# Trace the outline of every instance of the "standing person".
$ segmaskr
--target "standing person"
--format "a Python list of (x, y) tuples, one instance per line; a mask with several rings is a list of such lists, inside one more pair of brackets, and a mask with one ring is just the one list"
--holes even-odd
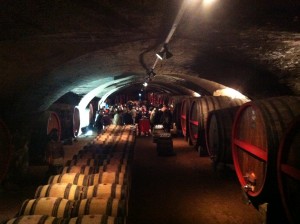
[(166, 108), (163, 112), (161, 118), (161, 122), (163, 125), (165, 133), (166, 132), (170, 132), (172, 125), (172, 114), (169, 108)]
[(121, 111), (117, 110), (114, 115), (113, 120), (113, 124), (116, 125), (121, 125), (122, 123)]
[(59, 140), (58, 134), (58, 130), (56, 129), (52, 129), (49, 135), (50, 139), (50, 140), (47, 145), (46, 152), (46, 160), (49, 166), (48, 174), (49, 173), (51, 175), (55, 175), (60, 173), (62, 168), (63, 168), (64, 162), (64, 153), (63, 144), (57, 140)]
[(159, 105), (158, 109), (157, 107), (154, 115), (154, 125), (162, 124), (162, 117), (163, 113), (162, 108), (164, 106), (160, 105)]
[(136, 120), (137, 112), (134, 106), (133, 108), (132, 106), (131, 113), (133, 124), (134, 126), (136, 122)]
[(149, 120), (150, 118), (151, 131), (153, 131), (153, 128), (155, 124), (155, 118), (156, 108), (155, 107), (151, 109), (150, 112), (150, 117)]

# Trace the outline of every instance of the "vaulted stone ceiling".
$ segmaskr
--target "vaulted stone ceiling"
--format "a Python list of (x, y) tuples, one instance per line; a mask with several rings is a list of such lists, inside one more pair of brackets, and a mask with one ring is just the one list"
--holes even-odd
[(252, 99), (283, 95), (300, 95), (300, 71), (299, 67), (300, 51), (300, 2), (291, 0), (259, 0), (251, 1), (229, 0), (217, 0), (209, 7), (205, 7), (203, 0), (188, 0), (182, 18), (178, 24), (173, 24), (183, 2), (178, 0), (122, 0), (105, 0), (101, 1), (91, 0), (82, 1), (78, 0), (30, 0), (26, 1), (2, 0), (0, 10), (1, 15), (0, 54), (1, 78), (0, 82), (1, 90), (0, 100), (2, 117), (7, 118), (17, 113), (33, 113), (44, 110), (61, 97), (70, 92), (83, 96), (93, 90), (95, 96), (100, 98), (109, 93), (128, 93), (137, 91), (141, 88), (147, 73), (155, 63), (155, 53), (161, 49), (172, 27), (176, 29), (167, 46), (174, 56), (168, 60), (158, 61), (154, 70), (156, 75), (149, 84), (148, 91), (167, 92), (176, 95), (190, 94), (194, 92), (202, 94), (211, 94), (216, 90), (227, 86), (238, 90)]

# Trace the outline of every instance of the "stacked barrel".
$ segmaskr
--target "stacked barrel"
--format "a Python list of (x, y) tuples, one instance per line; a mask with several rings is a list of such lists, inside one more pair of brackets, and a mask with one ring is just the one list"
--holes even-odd
[(130, 186), (130, 162), (133, 156), (134, 134), (130, 126), (122, 126), (110, 125), (103, 134), (99, 135), (91, 142), (83, 147), (72, 159), (67, 161), (60, 174), (49, 177), (47, 185), (42, 185), (37, 188), (34, 198), (25, 200), (22, 205), (16, 217), (6, 222), (9, 223), (109, 223), (125, 223), (127, 214)]

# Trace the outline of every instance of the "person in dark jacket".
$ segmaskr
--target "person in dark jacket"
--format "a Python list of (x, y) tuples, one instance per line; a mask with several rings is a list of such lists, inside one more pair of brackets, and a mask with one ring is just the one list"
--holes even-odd
[(165, 108), (167, 109), (164, 109), (163, 113), (162, 111), (161, 122), (159, 122), (163, 125), (165, 133), (166, 132), (170, 132), (172, 125), (172, 114), (169, 108)]

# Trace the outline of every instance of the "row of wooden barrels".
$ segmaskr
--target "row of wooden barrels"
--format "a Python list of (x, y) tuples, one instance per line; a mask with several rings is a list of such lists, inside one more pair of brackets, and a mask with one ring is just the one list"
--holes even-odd
[(255, 205), (260, 205), (264, 203), (271, 205), (269, 211), (273, 210), (272, 214), (286, 211), (282, 216), (291, 223), (300, 223), (300, 147), (300, 97), (294, 96), (282, 96), (250, 101), (230, 98), (221, 96), (206, 96), (197, 98), (189, 97), (175, 97), (173, 100), (175, 108), (179, 108), (176, 115), (176, 109), (174, 111), (180, 125), (185, 139), (199, 151), (201, 155), (209, 155), (213, 162), (215, 167), (219, 164), (233, 164), (239, 181), (250, 201)]
[(130, 126), (120, 126), (112, 125), (107, 128), (103, 134), (99, 135), (91, 142), (85, 146), (70, 160), (66, 161), (65, 165), (60, 174), (50, 176), (48, 180), (48, 184), (39, 186), (36, 190), (34, 199), (28, 199), (24, 201), (16, 217), (5, 223), (15, 223), (84, 223), (88, 224), (93, 223), (125, 223), (128, 210), (128, 204), (130, 188), (130, 162), (133, 155), (134, 137), (134, 133)]

